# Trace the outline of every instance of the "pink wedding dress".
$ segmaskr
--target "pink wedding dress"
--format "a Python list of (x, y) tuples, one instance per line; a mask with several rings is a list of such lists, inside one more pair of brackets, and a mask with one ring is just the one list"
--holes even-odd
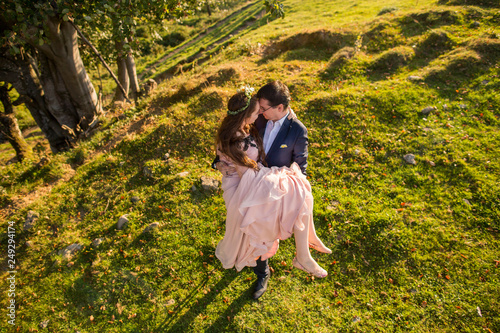
[[(271, 257), (277, 252), (279, 241), (289, 238), (292, 234), (295, 226), (302, 231), (312, 218), (313, 200), (310, 184), (295, 162), (289, 167), (264, 167), (259, 163), (260, 170), (248, 169), (243, 175), (241, 179), (236, 172), (223, 177), (222, 182), (223, 196), (227, 210), (225, 235), (216, 248), (216, 255), (225, 269), (234, 267), (239, 271), (246, 266), (255, 267), (258, 256), (263, 260)], [(249, 135), (245, 140), (243, 149), (248, 157), (256, 161), (258, 156), (258, 149), (253, 138)], [(219, 159), (231, 165), (235, 165), (226, 155), (218, 151)]]

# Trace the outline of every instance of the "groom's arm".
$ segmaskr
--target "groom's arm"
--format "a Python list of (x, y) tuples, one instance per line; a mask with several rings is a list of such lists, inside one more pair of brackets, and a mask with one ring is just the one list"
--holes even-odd
[(297, 139), (296, 139), (292, 154), (292, 161), (298, 164), (301, 170), (304, 175), (306, 174), (308, 154), (308, 137), (307, 130), (303, 124), (299, 122), (296, 122), (296, 125), (298, 125), (297, 132)]

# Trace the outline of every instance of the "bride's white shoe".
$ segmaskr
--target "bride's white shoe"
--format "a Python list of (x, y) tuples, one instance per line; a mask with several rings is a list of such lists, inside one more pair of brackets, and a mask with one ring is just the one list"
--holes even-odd
[(317, 245), (313, 243), (309, 243), (309, 247), (316, 250), (317, 251), (322, 253), (331, 254), (332, 252), (332, 250), (323, 245)]
[(316, 268), (315, 271), (310, 271), (305, 268), (297, 259), (295, 256), (292, 262), (293, 266), (308, 273), (316, 277), (320, 278), (324, 278), (328, 275), (327, 271), (320, 267)]

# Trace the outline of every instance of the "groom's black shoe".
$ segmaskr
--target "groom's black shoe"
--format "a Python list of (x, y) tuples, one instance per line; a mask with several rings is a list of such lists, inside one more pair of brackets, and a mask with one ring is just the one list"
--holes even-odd
[(256, 300), (262, 296), (266, 291), (267, 290), (267, 286), (270, 276), (269, 274), (264, 277), (259, 277), (257, 280), (257, 282), (254, 293), (253, 294), (253, 299)]

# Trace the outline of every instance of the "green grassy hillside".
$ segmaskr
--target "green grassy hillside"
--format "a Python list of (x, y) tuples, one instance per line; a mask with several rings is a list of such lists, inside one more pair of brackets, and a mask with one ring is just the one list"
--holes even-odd
[[(43, 165), (28, 161), (1, 167), (0, 184), (2, 243), (7, 245), (7, 222), (16, 222), (17, 298), (16, 326), (12, 328), (4, 318), (0, 326), (12, 331), (100, 332), (500, 332), (499, 224), (500, 144), (500, 30), (500, 9), (496, 1), (333, 1), (287, 0), (284, 20), (247, 16), (251, 6), (233, 16), (235, 28), (210, 40), (200, 38), (177, 54), (175, 60), (161, 68), (167, 78), (152, 95), (133, 107), (110, 111), (98, 131), (72, 151), (53, 156)], [(309, 130), (310, 148), (308, 176), (313, 188), (315, 223), (318, 234), (334, 252), (330, 255), (311, 253), (330, 275), (318, 280), (292, 267), (294, 240), (281, 241), (279, 252), (269, 261), (273, 271), (267, 293), (257, 302), (251, 299), (255, 274), (248, 268), (240, 272), (224, 270), (214, 256), (215, 246), (223, 238), (225, 209), (221, 191), (211, 192), (203, 188), (201, 177), (220, 179), (220, 175), (210, 169), (216, 128), (223, 117), (227, 100), (243, 82), (257, 88), (272, 79), (281, 79), (291, 88), (293, 109)], [(30, 210), (38, 215), (32, 228), (22, 230)], [(126, 214), (129, 221), (123, 231), (115, 228), (120, 217)], [(65, 258), (64, 248), (77, 243), (81, 248)], [(7, 287), (8, 272), (2, 272), (1, 285)], [(414, 165), (405, 161), (408, 154), (414, 155)], [(143, 232), (151, 223), (159, 223), (149, 232)], [(5, 309), (9, 300), (5, 295), (0, 305)], [(168, 69), (177, 66), (177, 76)]]

